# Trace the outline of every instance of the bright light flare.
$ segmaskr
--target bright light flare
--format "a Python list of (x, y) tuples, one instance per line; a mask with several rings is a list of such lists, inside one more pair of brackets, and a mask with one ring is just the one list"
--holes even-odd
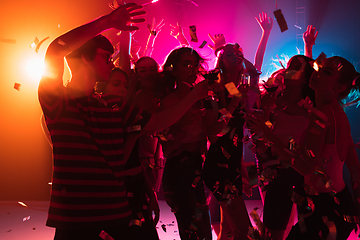
[(142, 6), (145, 6), (152, 3), (158, 2), (160, 0), (154, 0), (150, 2), (148, 2), (143, 4)]
[(319, 67), (316, 61), (315, 63), (314, 61), (313, 66), (313, 67), (315, 71), (319, 71)]
[(43, 61), (43, 60), (34, 57), (26, 61), (24, 65), (26, 72), (29, 78), (38, 83), (40, 80), (40, 79), (44, 72), (45, 65)]

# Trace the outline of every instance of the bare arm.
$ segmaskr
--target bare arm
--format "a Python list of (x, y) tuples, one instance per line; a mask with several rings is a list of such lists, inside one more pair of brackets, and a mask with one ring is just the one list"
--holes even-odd
[(179, 41), (180, 45), (184, 46), (188, 46), (190, 45), (188, 41), (184, 35), (182, 28), (178, 22), (176, 26), (170, 24), (171, 28), (171, 30), (170, 35), (177, 39)]
[(254, 61), (254, 65), (258, 71), (261, 71), (264, 56), (269, 36), (271, 32), (273, 24), (273, 19), (269, 18), (266, 13), (262, 12), (262, 14), (259, 14), (259, 18), (255, 17), (262, 30), (262, 35), (256, 52)]
[(163, 19), (158, 23), (157, 24), (155, 19), (154, 17), (151, 25), (148, 25), (148, 28), (150, 33), (142, 56), (146, 56), (151, 57), (156, 39), (161, 30), (161, 28), (166, 24), (162, 22), (165, 20)]
[(317, 37), (318, 32), (316, 30), (312, 25), (308, 25), (307, 28), (307, 30), (303, 33), (304, 49), (304, 55), (308, 57), (312, 58), (312, 50), (314, 44), (315, 46), (315, 41)]
[(135, 30), (139, 28), (135, 26), (128, 26), (128, 24), (135, 23), (144, 22), (145, 20), (141, 18), (135, 18), (146, 13), (143, 11), (135, 11), (143, 7), (133, 3), (131, 4), (123, 5), (110, 13), (95, 20), (71, 30), (55, 39), (49, 46), (46, 52), (45, 61), (47, 68), (45, 73), (40, 82), (39, 91), (56, 91), (57, 87), (62, 86), (62, 79), (64, 68), (64, 57), (68, 54), (80, 47), (93, 37), (105, 30), (113, 28), (126, 31)]
[(129, 31), (121, 31), (120, 35), (119, 36), (119, 41), (117, 45), (119, 51), (117, 57), (116, 66), (119, 67), (127, 73), (129, 77), (131, 74), (131, 68), (130, 53), (131, 39), (131, 35)]
[(171, 126), (183, 116), (190, 108), (194, 103), (208, 96), (208, 84), (206, 80), (197, 84), (193, 90), (178, 102), (172, 106), (167, 108), (166, 109), (152, 115), (149, 121), (144, 128), (145, 131), (161, 131)]

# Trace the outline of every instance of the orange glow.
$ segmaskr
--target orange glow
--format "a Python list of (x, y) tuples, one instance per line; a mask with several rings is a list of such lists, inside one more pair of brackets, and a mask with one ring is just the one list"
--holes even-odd
[(33, 57), (35, 58), (28, 59), (25, 63), (24, 66), (28, 77), (37, 84), (39, 83), (41, 77), (44, 72), (44, 61), (41, 59), (37, 57)]

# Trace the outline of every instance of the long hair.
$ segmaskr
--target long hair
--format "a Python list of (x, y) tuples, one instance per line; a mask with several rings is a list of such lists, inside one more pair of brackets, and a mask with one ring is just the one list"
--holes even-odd
[(360, 73), (356, 71), (355, 67), (349, 61), (342, 57), (338, 56), (329, 57), (336, 66), (338, 66), (340, 76), (338, 80), (339, 83), (345, 85), (346, 87), (343, 91), (339, 93), (338, 100), (342, 105), (344, 107), (345, 107), (356, 104), (360, 101)]
[(313, 59), (303, 55), (293, 55), (295, 56), (291, 57), (287, 64), (287, 69), (290, 68), (296, 64), (299, 64), (300, 61), (299, 58), (302, 58), (306, 63), (305, 67), (303, 71), (304, 71), (305, 84), (303, 87), (302, 92), (302, 96), (304, 100), (307, 97), (309, 97), (313, 104), (315, 104), (315, 91), (309, 87), (309, 85), (312, 73), (315, 71), (313, 67), (312, 66)]
[(172, 72), (177, 69), (181, 59), (181, 56), (185, 53), (190, 53), (194, 55), (199, 62), (199, 67), (203, 67), (203, 66), (206, 61), (206, 60), (197, 53), (194, 49), (187, 47), (180, 47), (182, 48), (173, 49), (168, 55), (163, 65), (162, 76), (164, 80), (165, 88), (166, 88), (168, 92), (172, 92), (175, 88), (176, 84), (176, 77)]

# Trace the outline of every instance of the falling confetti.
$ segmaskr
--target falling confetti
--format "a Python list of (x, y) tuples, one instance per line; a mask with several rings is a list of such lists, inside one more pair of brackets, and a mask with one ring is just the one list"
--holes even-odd
[(107, 233), (106, 233), (103, 229), (99, 235), (103, 240), (114, 240), (114, 238), (113, 238)]
[(17, 89), (15, 90), (20, 91), (21, 84), (19, 83), (15, 83), (14, 85), (14, 89)]
[(200, 48), (204, 48), (207, 43), (208, 42), (204, 40), (200, 46), (198, 47)]
[(283, 32), (289, 29), (288, 28), (288, 27), (285, 19), (281, 11), (281, 9), (277, 9), (279, 10), (274, 11), (274, 14), (277, 22), (280, 28), (281, 32)]
[(9, 39), (3, 38), (1, 37), (0, 41), (5, 43), (16, 44), (16, 40), (14, 39)]
[(35, 49), (35, 51), (37, 54), (42, 44), (48, 39), (50, 38), (48, 37), (47, 37), (40, 41), (39, 40), (36, 36), (34, 40), (31, 44), (30, 47), (33, 49)]
[(198, 42), (198, 39), (196, 33), (196, 27), (194, 24), (193, 26), (189, 26), (190, 34), (192, 43), (193, 42)]
[(25, 207), (26, 207), (28, 206), (24, 203), (20, 201), (18, 201), (19, 204)]
[(27, 221), (30, 220), (30, 216), (26, 216), (28, 217), (24, 217), (23, 220), (23, 221)]
[(163, 224), (161, 226), (164, 232), (166, 232), (166, 226), (167, 225)]

